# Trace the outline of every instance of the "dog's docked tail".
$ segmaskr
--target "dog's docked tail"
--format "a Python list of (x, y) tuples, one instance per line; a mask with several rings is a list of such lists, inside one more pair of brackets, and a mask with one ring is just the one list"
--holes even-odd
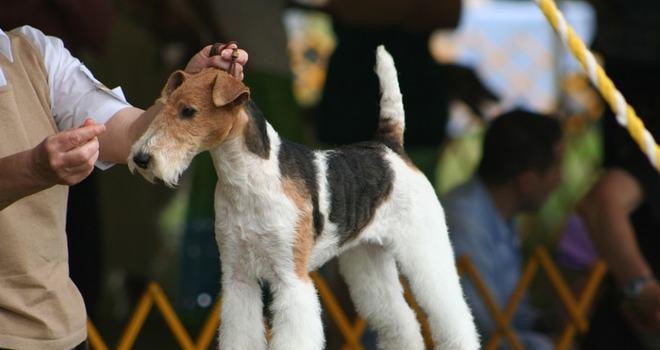
[(395, 65), (392, 57), (382, 45), (377, 47), (375, 71), (379, 79), (381, 92), (379, 125), (376, 134), (376, 139), (382, 141), (398, 148), (403, 149), (403, 135), (405, 127), (405, 115), (403, 106), (402, 95), (400, 91)]

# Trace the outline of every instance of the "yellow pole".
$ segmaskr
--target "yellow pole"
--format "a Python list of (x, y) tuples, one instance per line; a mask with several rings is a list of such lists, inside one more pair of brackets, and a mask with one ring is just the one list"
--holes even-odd
[(129, 323), (126, 327), (118, 345), (116, 350), (129, 350), (131, 349), (150, 310), (153, 304), (153, 299), (150, 293), (150, 289), (147, 289), (143, 294)]
[(184, 350), (195, 350), (196, 347), (183, 325), (177, 316), (173, 308), (167, 299), (161, 287), (157, 283), (152, 283), (149, 288), (156, 304), (169, 327)]
[(204, 350), (208, 348), (212, 341), (215, 335), (219, 325), (219, 320), (221, 309), (221, 299), (222, 298), (218, 297), (216, 302), (203, 327), (198, 338), (196, 345), (197, 350)]
[(109, 350), (108, 346), (106, 345), (97, 329), (89, 319), (87, 321), (88, 336), (89, 342), (91, 349), (96, 350)]
[(577, 304), (570, 289), (563, 280), (557, 267), (555, 266), (546, 250), (542, 247), (538, 247), (536, 250), (535, 255), (545, 270), (551, 283), (555, 289), (572, 320), (572, 323), (577, 326), (578, 330), (583, 333), (586, 332), (588, 325), (584, 315)]
[(349, 345), (351, 346), (353, 350), (365, 350), (360, 341), (359, 336), (355, 332), (352, 326), (348, 320), (337, 300), (335, 298), (331, 290), (321, 275), (316, 272), (312, 272), (310, 275), (314, 281), (322, 301), (323, 301), (329, 314), (334, 320), (340, 331)]
[(598, 65), (594, 56), (586, 47), (582, 40), (577, 36), (571, 26), (569, 26), (553, 0), (534, 0), (540, 8), (552, 26), (563, 42), (580, 63), (592, 82), (598, 89), (616, 115), (616, 120), (621, 126), (626, 128), (632, 137), (645, 154), (656, 170), (660, 170), (660, 148), (650, 132), (645, 128), (644, 124), (630, 105), (629, 105), (600, 65)]

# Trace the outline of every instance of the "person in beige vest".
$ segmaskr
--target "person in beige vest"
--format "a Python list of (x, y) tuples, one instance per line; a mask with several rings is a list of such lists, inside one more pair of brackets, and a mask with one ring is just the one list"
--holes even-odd
[[(69, 277), (65, 225), (68, 186), (78, 183), (90, 174), (94, 166), (104, 169), (116, 163), (125, 163), (132, 143), (141, 135), (159, 107), (157, 102), (145, 111), (128, 105), (119, 87), (111, 90), (99, 83), (82, 63), (71, 55), (58, 38), (47, 36), (35, 28), (24, 26), (7, 32), (0, 29), (0, 349), (31, 350), (65, 350), (86, 348), (86, 313), (82, 297)], [(219, 56), (209, 57), (210, 44), (192, 57), (185, 69), (190, 74), (210, 66), (228, 69), (232, 50), (226, 49)], [(240, 49), (235, 74), (242, 80), (242, 67), (247, 61), (247, 53)]]

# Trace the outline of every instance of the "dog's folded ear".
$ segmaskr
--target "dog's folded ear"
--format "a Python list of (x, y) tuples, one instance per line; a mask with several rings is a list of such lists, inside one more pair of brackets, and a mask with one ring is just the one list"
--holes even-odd
[(183, 83), (187, 78), (188, 74), (181, 70), (177, 70), (171, 74), (161, 94), (167, 97)]
[(213, 102), (216, 107), (222, 107), (231, 104), (239, 105), (247, 101), (250, 95), (249, 88), (245, 86), (242, 82), (235, 78), (224, 72), (217, 72), (212, 94)]

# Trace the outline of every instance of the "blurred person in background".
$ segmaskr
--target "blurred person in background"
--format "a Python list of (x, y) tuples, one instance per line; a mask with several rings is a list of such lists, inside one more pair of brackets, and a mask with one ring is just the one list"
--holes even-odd
[[(594, 310), (589, 331), (582, 344), (584, 349), (604, 350), (611, 349), (660, 349), (660, 284), (656, 276), (660, 270), (660, 176), (625, 129), (618, 125), (612, 112), (607, 112), (602, 121), (604, 157), (603, 164), (604, 172), (579, 205), (579, 210), (586, 223), (598, 254), (609, 266), (610, 274), (603, 293)], [(660, 70), (660, 2), (652, 0), (591, 0), (597, 12), (598, 28), (593, 50), (602, 55), (607, 73), (657, 141), (660, 136), (660, 100), (658, 96), (658, 81)]]
[[(495, 118), (486, 131), (483, 146), (483, 155), (476, 173), (472, 179), (449, 192), (442, 201), (452, 242), (457, 256), (467, 255), (491, 292), (499, 309), (505, 308), (520, 278), (523, 262), (519, 232), (515, 220), (517, 215), (538, 210), (561, 180), (560, 166), (563, 155), (562, 132), (558, 121), (551, 117), (515, 109)], [(511, 325), (525, 349), (544, 350), (554, 348), (546, 328), (547, 320), (524, 298), (512, 318)], [(496, 324), (471, 279), (463, 279), (464, 291), (485, 345), (496, 330)]]
[[(0, 241), (0, 319), (0, 349), (85, 349), (87, 335), (85, 306), (77, 288), (70, 278), (65, 228), (68, 187), (86, 179), (95, 165), (105, 169), (115, 163), (125, 163), (132, 143), (140, 136), (160, 107), (159, 101), (146, 111), (130, 106), (119, 89), (110, 90), (95, 79), (90, 71), (65, 48), (62, 41), (29, 26), (23, 26), (7, 32), (0, 30), (0, 116), (3, 126), (0, 130)], [(227, 69), (231, 50), (224, 50), (222, 57), (209, 57), (210, 44), (191, 58), (185, 70), (192, 74), (210, 66)], [(241, 50), (236, 73), (242, 79), (242, 66), (247, 60), (247, 53)]]

